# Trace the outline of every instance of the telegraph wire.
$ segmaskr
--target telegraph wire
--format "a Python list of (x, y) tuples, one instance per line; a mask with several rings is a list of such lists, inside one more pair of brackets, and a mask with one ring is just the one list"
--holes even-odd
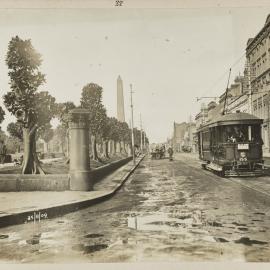
[[(226, 69), (226, 70), (212, 85), (209, 89), (209, 90), (204, 91), (201, 98), (199, 97), (197, 97), (197, 101), (201, 99), (202, 98), (211, 98), (209, 97), (204, 97), (204, 95), (208, 93), (212, 93), (217, 84), (230, 72), (230, 70), (238, 64), (246, 54), (247, 53), (243, 53), (231, 66), (230, 68)], [(219, 97), (215, 97), (213, 98), (217, 98)]]

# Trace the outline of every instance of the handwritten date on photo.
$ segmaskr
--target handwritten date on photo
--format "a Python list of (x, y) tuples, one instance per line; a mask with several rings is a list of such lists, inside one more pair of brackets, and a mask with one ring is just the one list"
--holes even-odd
[(48, 214), (45, 212), (35, 212), (32, 214), (27, 216), (27, 218), (25, 222), (25, 223), (32, 222), (40, 222), (40, 221), (48, 218)]
[(116, 0), (115, 2), (115, 6), (119, 7), (122, 6), (123, 6), (124, 2), (123, 0)]

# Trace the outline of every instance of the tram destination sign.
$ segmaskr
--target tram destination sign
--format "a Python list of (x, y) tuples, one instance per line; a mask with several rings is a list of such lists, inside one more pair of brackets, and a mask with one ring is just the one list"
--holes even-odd
[(238, 150), (249, 150), (249, 144), (238, 144)]

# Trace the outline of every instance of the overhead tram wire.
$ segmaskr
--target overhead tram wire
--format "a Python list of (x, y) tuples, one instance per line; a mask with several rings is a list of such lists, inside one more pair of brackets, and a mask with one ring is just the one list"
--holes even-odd
[(243, 53), (231, 66), (228, 70), (227, 68), (226, 70), (212, 85), (209, 90), (206, 90), (202, 95), (202, 97), (197, 97), (197, 101), (201, 100), (203, 98), (219, 98), (217, 97), (205, 97), (205, 95), (210, 94), (211, 94), (217, 84), (230, 72), (230, 70), (238, 64), (246, 54), (247, 53)]

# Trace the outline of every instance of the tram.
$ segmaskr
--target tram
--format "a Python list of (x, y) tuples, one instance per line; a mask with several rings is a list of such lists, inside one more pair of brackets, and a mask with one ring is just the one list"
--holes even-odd
[(261, 176), (264, 172), (264, 163), (262, 155), (262, 148), (263, 142), (261, 138), (261, 125), (263, 120), (247, 113), (237, 112), (218, 116), (217, 118), (199, 128), (197, 134), (198, 136), (199, 156), (202, 161), (202, 168), (210, 170), (221, 176)]

